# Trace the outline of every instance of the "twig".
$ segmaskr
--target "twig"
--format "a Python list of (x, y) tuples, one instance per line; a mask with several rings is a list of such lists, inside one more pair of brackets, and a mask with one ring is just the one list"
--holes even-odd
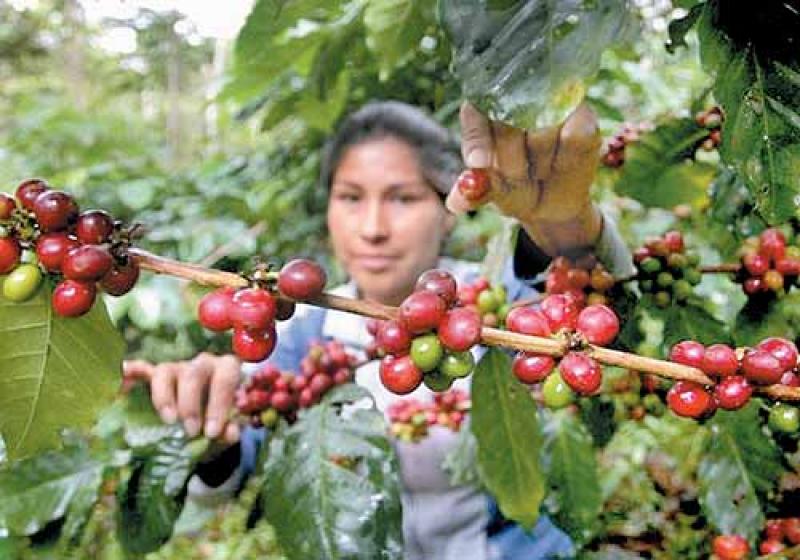
[[(607, 365), (618, 366), (642, 373), (648, 373), (671, 379), (692, 381), (705, 385), (714, 385), (713, 381), (699, 369), (667, 361), (654, 359), (597, 346), (589, 345), (587, 350), (596, 360)], [(213, 270), (159, 256), (137, 249), (130, 249), (129, 253), (141, 268), (155, 272), (185, 278), (202, 284), (218, 286), (247, 287), (248, 281), (235, 273)], [(525, 335), (488, 327), (482, 327), (481, 342), (486, 345), (503, 347), (560, 357), (568, 351), (568, 344), (562, 340)], [(363, 300), (353, 299), (325, 293), (306, 302), (316, 306), (348, 312), (383, 320), (397, 318), (397, 308)], [(800, 388), (773, 385), (758, 390), (763, 394), (779, 400), (800, 401)]]
[(700, 272), (704, 274), (732, 273), (738, 273), (741, 269), (741, 264), (737, 263), (724, 263), (720, 264), (714, 265), (709, 265), (703, 266), (699, 268)]

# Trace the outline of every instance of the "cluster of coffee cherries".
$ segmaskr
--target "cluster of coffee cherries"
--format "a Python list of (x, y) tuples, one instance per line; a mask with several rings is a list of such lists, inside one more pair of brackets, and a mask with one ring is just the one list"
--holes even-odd
[(667, 404), (674, 413), (680, 416), (700, 419), (710, 417), (718, 409), (735, 410), (747, 405), (752, 395), (754, 386), (781, 384), (794, 387), (800, 385), (800, 380), (797, 375), (798, 351), (794, 343), (782, 338), (772, 337), (763, 340), (753, 348), (736, 350), (724, 344), (714, 344), (707, 347), (698, 342), (689, 340), (678, 343), (671, 349), (669, 359), (674, 362), (698, 368), (708, 375), (719, 380), (712, 392), (696, 382), (680, 380), (675, 383), (667, 393)]
[[(20, 183), (15, 192), (15, 198), (0, 192), (0, 275), (6, 275), (3, 284), (3, 297), (14, 302), (26, 301), (36, 294), (44, 278), (43, 272), (51, 275), (59, 280), (52, 296), (52, 306), (55, 313), (65, 317), (78, 317), (88, 312), (94, 303), (98, 287), (111, 296), (120, 296), (130, 291), (138, 280), (140, 268), (127, 255), (129, 232), (123, 231), (121, 223), (102, 210), (90, 210), (82, 212), (72, 196), (62, 191), (53, 189), (43, 180), (31, 179)], [(32, 252), (28, 260), (24, 253), (27, 248)]]
[(695, 122), (702, 128), (708, 130), (708, 135), (699, 142), (699, 148), (707, 151), (711, 151), (715, 149), (720, 145), (722, 140), (721, 131), (721, 126), (724, 118), (722, 110), (719, 106), (715, 106), (706, 110), (698, 112), (695, 116)]
[(608, 305), (613, 298), (611, 293), (615, 286), (615, 280), (612, 274), (600, 263), (592, 259), (588, 262), (574, 263), (564, 256), (555, 258), (548, 269), (545, 285), (545, 293), (550, 294), (570, 294), (579, 302), (589, 305), (599, 304)]
[(743, 536), (736, 534), (720, 535), (714, 538), (712, 545), (713, 550), (716, 560), (745, 560), (750, 557), (750, 546), (748, 542)]
[(759, 552), (763, 555), (775, 554), (784, 551), (789, 546), (795, 546), (800, 545), (800, 517), (788, 517), (786, 518), (778, 518), (768, 519), (765, 524), (763, 532), (764, 537), (759, 546)]
[(481, 317), (483, 325), (489, 327), (501, 327), (505, 320), (511, 308), (511, 302), (507, 301), (507, 291), (502, 284), (493, 285), (484, 277), (479, 277), (474, 282), (459, 286), (457, 293), (457, 305), (477, 311)]
[[(544, 381), (543, 392), (545, 403), (553, 408), (560, 408), (573, 401), (573, 392), (582, 395), (591, 395), (598, 391), (602, 383), (602, 366), (582, 349), (588, 344), (605, 346), (613, 342), (619, 332), (620, 324), (616, 313), (606, 305), (598, 304), (582, 307), (568, 294), (549, 295), (537, 306), (516, 307), (510, 311), (505, 324), (509, 331), (532, 336), (562, 338), (568, 341), (570, 351), (557, 362), (552, 356), (530, 352), (519, 352), (512, 362), (512, 372), (523, 383), (532, 384)], [(553, 374), (557, 364), (558, 372)]]
[(368, 324), (368, 328), (375, 339), (378, 355), (384, 355), (380, 365), (380, 379), (387, 389), (397, 394), (407, 394), (413, 391), (423, 382), (433, 391), (440, 392), (449, 389), (455, 379), (465, 377), (472, 372), (475, 362), (471, 350), (480, 340), (483, 322), (477, 309), (470, 307), (457, 307), (457, 280), (448, 272), (437, 268), (425, 272), (418, 278), (414, 292), (405, 299), (399, 307), (397, 319)]
[(435, 394), (432, 401), (425, 402), (412, 398), (395, 401), (389, 405), (387, 412), (391, 426), (390, 431), (393, 436), (402, 441), (409, 442), (419, 442), (427, 436), (431, 427), (439, 425), (456, 432), (460, 430), (462, 424), (471, 406), (470, 398), (466, 392), (458, 389), (452, 389), (445, 392)]
[(602, 164), (608, 167), (615, 168), (621, 167), (624, 163), (625, 159), (625, 149), (627, 145), (638, 141), (641, 135), (654, 129), (653, 124), (648, 122), (641, 123), (624, 123), (620, 131), (611, 138), (608, 142), (606, 151), (602, 157)]
[(248, 382), (240, 387), (237, 391), (235, 404), (240, 414), (249, 417), (251, 425), (273, 427), (281, 416), (291, 423), (296, 419), (297, 411), (317, 404), (327, 392), (336, 386), (350, 382), (353, 378), (355, 368), (358, 364), (355, 356), (347, 352), (344, 346), (338, 341), (331, 340), (324, 343), (316, 341), (310, 345), (307, 353), (300, 363), (299, 373), (282, 372), (274, 365), (270, 363), (265, 364), (249, 378)]
[(479, 204), (486, 201), (491, 187), (491, 182), (489, 174), (485, 169), (475, 168), (471, 168), (463, 171), (456, 181), (456, 187), (465, 199), (470, 202), (475, 204)]
[(277, 275), (277, 286), (268, 273), (265, 278), (254, 279), (252, 287), (240, 289), (223, 287), (203, 296), (198, 307), (198, 318), (201, 325), (214, 332), (223, 332), (233, 329), (232, 347), (235, 354), (246, 362), (259, 362), (270, 356), (277, 341), (274, 321), (289, 319), (294, 312), (294, 300), (307, 300), (318, 296), (326, 284), (326, 273), (317, 263), (306, 259), (295, 259), (286, 264)]
[(675, 230), (666, 232), (663, 236), (648, 239), (644, 246), (634, 251), (634, 260), (637, 270), (637, 279), (640, 290), (645, 294), (652, 294), (654, 303), (660, 307), (667, 307), (674, 302), (684, 302), (691, 296), (694, 286), (701, 282), (702, 274), (698, 267), (700, 259), (697, 254), (686, 251), (682, 234)]
[(760, 294), (777, 297), (781, 297), (793, 286), (797, 285), (800, 274), (800, 247), (794, 246), (788, 246), (785, 236), (779, 229), (771, 228), (764, 231), (757, 237), (748, 238), (744, 243), (741, 250), (741, 267), (735, 281), (741, 283), (744, 293), (751, 297)]

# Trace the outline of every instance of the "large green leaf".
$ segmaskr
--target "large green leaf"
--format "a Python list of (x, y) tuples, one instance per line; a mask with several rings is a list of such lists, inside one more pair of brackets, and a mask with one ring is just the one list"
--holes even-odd
[[(635, 18), (624, 0), (608, 0), (604, 2), (588, 2), (581, 0), (544, 0), (487, 2), (483, 0), (439, 0), (440, 20), (451, 38), (454, 47), (453, 70), (460, 81), (467, 97), (493, 116), (524, 128), (559, 122), (582, 98), (584, 91), (583, 80), (597, 71), (603, 51), (608, 47), (633, 38), (637, 29)], [(547, 123), (537, 117), (557, 107), (563, 111), (549, 116)]]
[(644, 135), (637, 141), (626, 147), (625, 155), (626, 159), (619, 179), (615, 187), (617, 192), (635, 199), (646, 206), (653, 207), (672, 208), (679, 204), (690, 204), (696, 207), (702, 206), (707, 199), (707, 190), (716, 172), (716, 166), (688, 159), (693, 155), (696, 144), (707, 135), (708, 131), (697, 126), (693, 119), (670, 119)]
[(695, 340), (704, 344), (721, 343), (729, 342), (730, 336), (726, 329), (725, 325), (697, 304), (689, 304), (671, 307), (665, 312), (664, 337), (664, 345), (669, 347), (683, 340)]
[(175, 523), (183, 507), (187, 484), (194, 468), (208, 447), (208, 440), (202, 439), (187, 441), (181, 429), (176, 427), (171, 437), (161, 440), (154, 446), (138, 449), (131, 461), (131, 472), (117, 489), (118, 505), (117, 535), (122, 546), (131, 553), (142, 554), (155, 550), (167, 541), (172, 534)]
[(779, 451), (772, 440), (762, 433), (757, 402), (753, 402), (744, 409), (732, 412), (724, 411), (718, 412), (711, 424), (710, 447), (697, 472), (701, 488), (701, 505), (711, 524), (722, 534), (741, 534), (753, 543), (765, 521), (759, 498), (767, 495), (774, 487), (782, 471)]
[(374, 409), (346, 408), (348, 404), (368, 396), (362, 389), (349, 385), (334, 391), (319, 404), (303, 413), (294, 425), (272, 437), (264, 467), (263, 505), (265, 518), (275, 527), (283, 549), (292, 559), (324, 558), (330, 560), (348, 558), (364, 558), (389, 559), (402, 557), (401, 512), (397, 466), (381, 414)]
[(701, 44), (701, 55), (704, 66), (716, 75), (714, 94), (725, 111), (725, 120), (723, 124), (721, 154), (725, 162), (731, 165), (744, 177), (762, 215), (769, 223), (780, 223), (796, 215), (800, 200), (800, 63), (796, 55), (797, 47), (793, 42), (800, 20), (799, 13), (786, 2), (769, 3), (755, 13), (746, 10), (745, 6), (714, 0), (706, 4), (698, 28)]
[(101, 408), (109, 403), (119, 385), (124, 342), (109, 320), (104, 304), (100, 300), (87, 315), (79, 318), (62, 318), (54, 314), (50, 302), (50, 289), (43, 287), (34, 298), (24, 303), (13, 303), (0, 297), (0, 418), (0, 431), (5, 441), (9, 459), (20, 458), (45, 449), (57, 447), (60, 443), (59, 432), (65, 428), (81, 428), (91, 426)]
[(64, 516), (73, 507), (72, 502), (78, 499), (79, 505), (94, 501), (101, 481), (105, 462), (91, 455), (87, 447), (83, 445), (73, 445), (57, 451), (51, 451), (12, 463), (0, 472), (0, 534), (7, 530), (10, 534), (18, 536), (34, 534), (49, 522)]
[(367, 31), (367, 45), (378, 58), (381, 77), (386, 77), (399, 64), (414, 54), (429, 26), (435, 22), (434, 2), (427, 0), (371, 0), (367, 5), (364, 15), (364, 21)]
[(794, 291), (783, 298), (766, 304), (762, 302), (754, 302), (746, 304), (736, 317), (733, 333), (737, 345), (753, 346), (765, 338), (773, 336), (794, 340), (800, 329), (800, 294)]
[(566, 531), (579, 543), (586, 543), (596, 532), (603, 501), (598, 474), (598, 469), (592, 437), (584, 425), (576, 415), (570, 411), (559, 411), (552, 415), (550, 420), (545, 426), (545, 455), (549, 460), (547, 475), (551, 494), (548, 498), (549, 509), (554, 515), (559, 526)]
[(528, 391), (511, 373), (511, 362), (509, 356), (499, 349), (491, 348), (479, 362), (473, 377), (471, 428), (478, 442), (478, 460), (482, 479), (497, 503), (504, 516), (530, 528), (536, 523), (545, 488), (544, 475), (539, 461), (542, 445), (542, 437), (537, 417), (536, 405)]

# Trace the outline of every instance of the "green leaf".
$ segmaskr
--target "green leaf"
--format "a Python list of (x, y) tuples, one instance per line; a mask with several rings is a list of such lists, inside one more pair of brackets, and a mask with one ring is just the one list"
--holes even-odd
[(330, 394), (318, 405), (302, 413), (295, 424), (272, 437), (264, 467), (265, 480), (262, 492), (264, 516), (276, 529), (282, 547), (292, 559), (316, 558), (336, 559), (345, 558), (402, 558), (402, 542), (399, 477), (393, 450), (387, 438), (383, 416), (373, 408), (369, 410), (346, 406), (369, 395), (363, 390), (353, 385), (345, 385)]
[(479, 363), (473, 376), (471, 429), (478, 442), (478, 458), (481, 477), (505, 517), (518, 522), (529, 529), (536, 523), (544, 493), (544, 477), (539, 461), (542, 443), (535, 404), (527, 389), (512, 376), (510, 357), (499, 349), (489, 349)]
[(0, 297), (0, 373), (0, 431), (5, 441), (10, 461), (60, 445), (59, 432), (65, 428), (82, 428), (91, 426), (100, 410), (110, 402), (119, 385), (124, 342), (109, 320), (104, 304), (99, 300), (88, 314), (79, 318), (64, 318), (56, 316), (52, 310), (49, 287), (43, 287), (34, 298), (24, 303), (13, 303)]
[(562, 410), (553, 414), (545, 427), (545, 457), (550, 458), (547, 470), (548, 484), (552, 493), (547, 502), (554, 504), (549, 509), (556, 519), (558, 526), (567, 531), (573, 539), (580, 543), (588, 542), (599, 528), (598, 523), (603, 504), (603, 499), (598, 476), (598, 469), (592, 437), (582, 422), (571, 411)]
[(144, 554), (155, 550), (167, 541), (172, 534), (175, 523), (183, 507), (188, 481), (193, 469), (208, 447), (208, 440), (203, 439), (187, 441), (180, 428), (173, 428), (173, 435), (152, 447), (138, 449), (131, 462), (131, 473), (120, 485), (117, 491), (118, 506), (117, 521), (117, 534), (120, 544), (131, 553)]
[[(583, 81), (597, 71), (604, 49), (635, 37), (638, 25), (626, 2), (619, 0), (600, 2), (533, 0), (525, 2), (487, 2), (480, 0), (440, 0), (439, 5), (439, 18), (454, 44), (453, 69), (467, 97), (492, 116), (523, 128), (559, 122), (577, 105), (586, 90)], [(544, 121), (539, 116), (557, 107), (561, 111)]]
[(367, 30), (367, 46), (373, 51), (379, 62), (380, 75), (384, 79), (389, 76), (394, 68), (412, 56), (417, 49), (428, 27), (435, 23), (434, 3), (427, 0), (372, 0), (367, 4), (364, 14), (364, 24)]
[(722, 534), (739, 534), (747, 537), (751, 544), (755, 542), (765, 519), (759, 500), (771, 492), (782, 472), (780, 453), (773, 441), (762, 433), (758, 410), (760, 403), (753, 401), (744, 409), (737, 411), (722, 411), (717, 413), (711, 424), (712, 435), (706, 456), (700, 464), (698, 472), (701, 505), (710, 523)]
[(668, 348), (681, 341), (688, 339), (698, 341), (704, 344), (727, 343), (731, 340), (724, 324), (711, 315), (708, 311), (698, 305), (689, 303), (681, 306), (672, 306), (665, 312), (664, 337), (664, 345)]
[[(716, 75), (714, 95), (725, 111), (722, 133), (723, 140), (720, 152), (724, 161), (735, 168), (743, 177), (755, 199), (759, 212), (771, 224), (781, 223), (796, 215), (800, 196), (800, 66), (795, 55), (784, 56), (774, 44), (792, 37), (798, 23), (798, 15), (788, 4), (776, 3), (767, 10), (767, 17), (748, 18), (747, 36), (741, 36), (741, 29), (736, 18), (742, 16), (735, 8), (722, 10), (723, 1), (707, 2), (698, 26), (703, 66)], [(739, 30), (732, 37), (733, 29)]]
[(800, 329), (800, 293), (795, 291), (780, 299), (766, 304), (755, 302), (749, 303), (744, 306), (737, 316), (733, 330), (736, 344), (742, 346), (753, 346), (765, 338), (774, 336), (794, 340)]
[(668, 25), (669, 40), (666, 46), (667, 51), (672, 54), (676, 51), (678, 47), (688, 47), (685, 37), (689, 31), (697, 22), (703, 10), (703, 4), (695, 4), (684, 17), (672, 20)]
[(690, 204), (697, 208), (702, 207), (707, 200), (708, 187), (716, 173), (716, 166), (688, 159), (693, 155), (697, 142), (707, 136), (708, 131), (697, 126), (692, 118), (670, 120), (658, 126), (653, 130), (641, 136), (639, 140), (626, 147), (625, 156), (625, 163), (615, 188), (618, 193), (633, 198), (648, 207), (658, 207), (670, 209), (679, 204)]
[(75, 445), (56, 451), (47, 452), (12, 463), (0, 472), (0, 521), (0, 535), (5, 530), (16, 536), (32, 535), (41, 529), (49, 522), (62, 517), (73, 507), (72, 502), (77, 500), (79, 505), (94, 501), (100, 484), (105, 463), (92, 455), (85, 445)]

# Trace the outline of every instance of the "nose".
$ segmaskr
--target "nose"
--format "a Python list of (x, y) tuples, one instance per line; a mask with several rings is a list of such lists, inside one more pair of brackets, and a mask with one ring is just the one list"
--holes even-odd
[(390, 230), (389, 224), (384, 206), (383, 201), (379, 199), (369, 201), (365, 208), (365, 212), (360, 218), (360, 234), (363, 239), (371, 243), (378, 243), (388, 239)]

